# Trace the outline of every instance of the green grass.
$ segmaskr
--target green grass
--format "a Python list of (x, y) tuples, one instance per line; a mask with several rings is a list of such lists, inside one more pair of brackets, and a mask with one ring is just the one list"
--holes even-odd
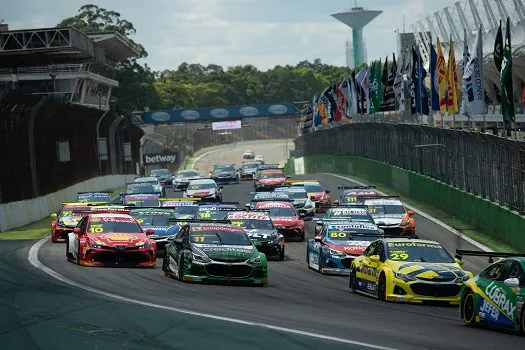
[[(21, 227), (16, 228), (8, 231), (0, 232), (0, 240), (33, 240), (40, 239), (50, 234), (51, 219), (48, 217)], [(124, 191), (125, 187), (121, 187), (109, 190), (111, 198), (117, 197), (120, 193)]]
[[(452, 227), (466, 236), (473, 239), (482, 244), (495, 251), (505, 251), (518, 253), (518, 251), (505, 243), (498, 240), (489, 234), (482, 231), (478, 228), (474, 227), (460, 219), (441, 209), (436, 207), (409, 197), (402, 196), (402, 200), (408, 205), (424, 212)], [(375, 183), (372, 183), (368, 180), (355, 176), (350, 176), (346, 174), (338, 174), (338, 175), (352, 178), (360, 182), (375, 185), (378, 190), (389, 195), (399, 195), (394, 190)]]

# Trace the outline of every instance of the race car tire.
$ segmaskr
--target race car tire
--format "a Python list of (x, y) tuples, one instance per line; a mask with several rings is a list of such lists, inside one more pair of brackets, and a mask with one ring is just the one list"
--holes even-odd
[(310, 257), (309, 252), (307, 247), (306, 256), (306, 263), (307, 263), (309, 268), (311, 268), (310, 265)]
[(178, 266), (178, 279), (179, 281), (183, 281), (184, 279), (184, 257), (185, 256), (181, 255)]
[(468, 291), (464, 298), (462, 298), (461, 305), (461, 314), (463, 321), (466, 326), (472, 327), (476, 325), (476, 304), (474, 295), (472, 291)]
[(303, 230), (300, 234), (300, 241), (303, 242), (305, 241), (305, 231)]
[(525, 309), (522, 309), (520, 320), (520, 331), (521, 335), (525, 335)]
[(52, 234), (51, 236), (52, 240), (52, 243), (58, 243), (59, 242), (57, 238), (56, 239), (55, 235)]
[(378, 285), (377, 290), (378, 288), (377, 297), (378, 299), (382, 301), (385, 301), (386, 299), (386, 278), (384, 274), (382, 272), (379, 278)]
[(323, 273), (322, 270), (324, 266), (323, 267), (322, 251), (320, 255), (319, 253), (318, 264), (318, 271), (319, 273)]
[(279, 256), (279, 260), (281, 261), (285, 260), (285, 248), (283, 247), (281, 247)]
[(69, 249), (69, 239), (67, 239), (66, 242), (66, 257), (67, 261), (71, 262), (72, 261), (70, 256)]
[(352, 271), (349, 277), (349, 288), (352, 293), (356, 293), (356, 275), (355, 271)]

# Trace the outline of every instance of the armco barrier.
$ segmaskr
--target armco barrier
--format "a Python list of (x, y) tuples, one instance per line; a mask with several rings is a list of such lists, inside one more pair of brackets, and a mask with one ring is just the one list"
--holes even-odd
[(517, 213), (495, 203), (426, 176), (404, 169), (381, 162), (364, 158), (348, 156), (334, 156), (326, 154), (316, 154), (303, 157), (306, 173), (313, 173), (326, 172), (359, 177), (392, 189), (399, 193), (441, 209), (484, 231), (499, 240), (521, 251), (525, 251), (525, 218)]
[(74, 200), (78, 192), (95, 191), (101, 191), (109, 189), (121, 187), (127, 182), (132, 181), (135, 175), (109, 175), (90, 179), (74, 185), (62, 190), (37, 198), (4, 204), (0, 204), (0, 232), (25, 225), (42, 219), (48, 216), (49, 214), (58, 210), (63, 202)]

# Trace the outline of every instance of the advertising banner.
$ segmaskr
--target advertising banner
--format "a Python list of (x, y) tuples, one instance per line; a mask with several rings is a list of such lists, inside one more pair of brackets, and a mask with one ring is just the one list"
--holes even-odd
[(144, 154), (144, 157), (143, 162), (144, 166), (162, 164), (171, 164), (175, 163), (178, 159), (178, 154), (175, 152), (162, 152), (164, 153), (152, 154)]
[(212, 130), (224, 130), (241, 129), (242, 127), (242, 122), (241, 120), (237, 120), (235, 121), (215, 122), (212, 123)]
[(178, 109), (151, 111), (144, 112), (144, 123), (149, 124), (161, 124), (181, 122), (193, 122), (237, 120), (245, 118), (270, 117), (276, 117), (295, 116), (295, 110), (294, 103), (280, 103), (276, 104), (269, 104), (244, 106), (221, 107), (186, 109)]

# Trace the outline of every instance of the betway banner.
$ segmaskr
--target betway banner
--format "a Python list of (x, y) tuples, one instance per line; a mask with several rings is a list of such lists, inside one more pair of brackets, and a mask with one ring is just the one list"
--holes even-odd
[(165, 153), (157, 154), (144, 154), (144, 164), (145, 166), (149, 165), (164, 164), (172, 164), (176, 162), (178, 158), (178, 157), (177, 153), (173, 152), (163, 152)]
[(237, 120), (235, 121), (215, 122), (212, 123), (212, 130), (224, 130), (241, 129), (242, 127), (242, 122), (241, 120)]

